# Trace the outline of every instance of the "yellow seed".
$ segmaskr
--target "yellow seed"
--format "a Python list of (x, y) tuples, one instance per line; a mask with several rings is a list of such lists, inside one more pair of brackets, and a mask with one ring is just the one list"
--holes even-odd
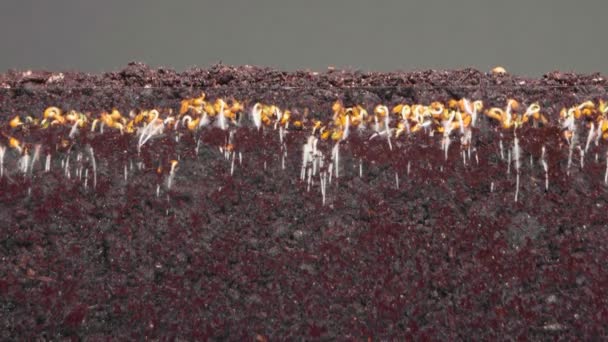
[(215, 109), (213, 105), (207, 103), (207, 104), (204, 105), (204, 110), (208, 115), (213, 116), (217, 113), (216, 112)]
[(401, 112), (404, 106), (403, 104), (399, 104), (395, 106), (394, 106), (392, 110), (392, 113), (395, 114), (401, 114)]
[(602, 100), (600, 100), (599, 108), (598, 108), (602, 115), (608, 113), (608, 104)]
[(343, 106), (341, 102), (339, 100), (335, 102), (334, 103), (332, 106), (332, 111), (335, 113), (339, 113), (343, 110)]
[(56, 116), (60, 116), (62, 112), (60, 108), (56, 107), (52, 106), (53, 107), (48, 107), (44, 112), (44, 117), (45, 119), (52, 118)]
[(20, 149), (21, 149), (19, 140), (13, 137), (9, 137), (9, 145), (11, 148)]
[(65, 124), (65, 118), (62, 116), (55, 116), (55, 118), (51, 123), (52, 127), (54, 125), (61, 125)]
[(70, 122), (76, 122), (80, 117), (80, 116), (76, 111), (72, 110), (65, 116), (66, 120)]
[(489, 117), (499, 121), (502, 121), (505, 114), (503, 110), (499, 108), (494, 107), (489, 109), (484, 113)]
[(518, 110), (519, 108), (519, 103), (517, 101), (513, 99), (509, 99), (507, 102), (508, 106), (510, 106), (511, 110), (514, 111)]
[(505, 68), (501, 66), (496, 66), (491, 70), (492, 74), (497, 75), (507, 74), (505, 73), (507, 72)]
[(374, 110), (374, 113), (381, 117), (383, 117), (387, 115), (388, 113), (388, 108), (385, 106), (381, 105), (377, 105)]
[(581, 109), (586, 108), (595, 108), (595, 104), (591, 101), (589, 100), (582, 103), (577, 107)]
[(118, 121), (121, 117), (122, 116), (120, 112), (116, 109), (113, 109), (110, 115), (110, 116), (114, 121)]
[(327, 140), (329, 138), (330, 134), (329, 130), (325, 130), (321, 132), (321, 139), (323, 140)]
[(19, 116), (15, 116), (10, 122), (9, 124), (11, 128), (14, 128), (23, 124), (21, 121)]
[(341, 139), (343, 134), (344, 133), (340, 130), (335, 130), (331, 135), (332, 140), (337, 141)]
[(132, 120), (127, 123), (125, 128), (125, 132), (129, 133), (133, 133), (134, 131), (134, 121)]
[(476, 111), (481, 111), (483, 108), (483, 102), (480, 100), (476, 100), (478, 101), (474, 101), (473, 104), (474, 109), (478, 110)]
[(235, 113), (243, 111), (244, 108), (242, 104), (237, 101), (234, 101), (232, 105), (230, 110)]
[(200, 118), (196, 118), (195, 120), (190, 120), (187, 125), (188, 129), (192, 131), (195, 130), (198, 125), (200, 121)]
[(191, 102), (191, 100), (187, 99), (181, 101), (180, 110), (179, 112), (181, 116), (181, 114), (185, 114), (189, 109)]
[(217, 99), (214, 104), (214, 109), (216, 113), (219, 113), (222, 108), (222, 106), (225, 110), (227, 107), (226, 102), (222, 99)]

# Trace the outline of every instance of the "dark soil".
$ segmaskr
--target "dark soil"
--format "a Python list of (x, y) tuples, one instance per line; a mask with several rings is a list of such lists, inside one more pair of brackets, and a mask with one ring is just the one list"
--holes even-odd
[[(0, 76), (0, 112), (4, 123), (15, 115), (40, 115), (48, 105), (94, 112), (116, 108), (126, 113), (135, 108), (178, 107), (181, 99), (205, 92), (209, 98), (222, 97), (243, 99), (248, 110), (257, 100), (293, 109), (296, 115), (329, 118), (333, 101), (340, 99), (348, 106), (440, 101), (464, 97), (483, 100), (486, 107), (503, 106), (508, 97), (524, 103), (537, 102), (548, 111), (550, 124), (540, 128), (525, 128), (519, 133), (523, 152), (519, 200), (514, 202), (515, 174), (499, 156), (500, 143), (511, 144), (512, 136), (484, 117), (474, 137), (479, 163), (463, 164), (458, 143), (454, 143), (447, 162), (435, 139), (424, 137), (396, 140), (393, 147), (354, 135), (342, 148), (340, 176), (327, 186), (327, 203), (323, 206), (318, 181), (307, 191), (307, 183), (300, 180), (301, 152), (309, 132), (293, 130), (286, 135), (287, 158), (282, 169), (278, 134), (245, 127), (237, 130), (236, 150), (243, 154), (230, 175), (231, 164), (217, 147), (227, 134), (218, 128), (207, 129), (196, 152), (197, 137), (187, 133), (177, 142), (167, 135), (156, 139), (137, 155), (135, 138), (115, 132), (79, 137), (85, 142), (68, 150), (59, 148), (60, 130), (24, 133), (55, 152), (49, 173), (42, 172), (44, 158), (29, 176), (15, 172), (18, 155), (8, 150), (0, 186), (0, 334), (1, 340), (116, 339), (256, 340), (413, 339), (452, 340), (574, 339), (599, 340), (608, 338), (608, 188), (605, 183), (606, 143), (591, 147), (582, 168), (577, 150), (572, 167), (567, 171), (568, 151), (557, 122), (560, 108), (589, 100), (607, 99), (608, 81), (599, 75), (552, 73), (537, 79), (482, 73), (476, 70), (375, 73), (330, 70), (324, 73), (286, 72), (250, 67), (217, 66), (180, 73), (133, 63), (120, 72), (97, 74), (10, 71)], [(61, 157), (87, 155), (86, 143), (96, 149), (97, 185), (84, 187), (82, 176), (67, 175)], [(171, 158), (181, 157), (172, 189), (164, 187)], [(546, 192), (540, 158), (541, 145), (546, 145), (550, 187)], [(85, 168), (92, 167), (87, 159), (80, 160)], [(330, 143), (319, 147), (329, 151)]]

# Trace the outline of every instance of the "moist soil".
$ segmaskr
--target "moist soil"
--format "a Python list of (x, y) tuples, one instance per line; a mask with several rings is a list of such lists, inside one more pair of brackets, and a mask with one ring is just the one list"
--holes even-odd
[[(256, 67), (217, 66), (180, 72), (131, 63), (122, 71), (93, 75), (76, 72), (10, 71), (0, 76), (0, 112), (4, 122), (16, 115), (40, 115), (48, 105), (94, 112), (116, 108), (127, 113), (133, 109), (165, 107), (178, 109), (180, 100), (205, 92), (208, 98), (224, 97), (244, 100), (246, 109), (259, 101), (293, 109), (296, 115), (329, 119), (333, 102), (339, 99), (347, 106), (445, 101), (464, 97), (483, 100), (485, 107), (503, 106), (509, 97), (524, 103), (538, 102), (550, 114), (548, 126), (523, 129), (518, 133), (523, 151), (519, 199), (514, 201), (515, 173), (500, 156), (500, 143), (511, 144), (513, 132), (503, 131), (484, 117), (473, 139), (478, 160), (464, 165), (456, 142), (446, 161), (437, 140), (422, 136), (394, 141), (394, 147), (355, 135), (343, 145), (339, 176), (328, 185), (326, 203), (322, 203), (318, 182), (309, 189), (300, 178), (302, 147), (309, 132), (293, 130), (286, 135), (287, 157), (283, 168), (277, 132), (244, 127), (237, 130), (235, 149), (242, 154), (231, 175), (231, 163), (217, 147), (227, 134), (216, 127), (205, 131), (198, 150), (196, 136), (185, 134), (178, 142), (168, 136), (157, 138), (138, 154), (134, 137), (112, 133), (80, 137), (96, 150), (97, 183), (84, 188), (82, 177), (67, 176), (60, 155), (88, 153), (83, 144), (57, 152), (49, 171), (24, 176), (12, 171), (16, 157), (8, 154), (0, 188), (0, 334), (2, 340), (115, 339), (257, 340), (414, 339), (453, 340), (571, 339), (600, 340), (608, 336), (608, 194), (605, 182), (606, 145), (592, 146), (582, 166), (577, 150), (572, 167), (567, 166), (568, 153), (558, 122), (559, 109), (590, 100), (607, 99), (605, 77), (554, 72), (535, 79), (470, 70), (373, 73), (337, 70), (284, 72)], [(59, 131), (51, 129), (45, 132), (25, 132), (48, 146), (56, 146)], [(181, 158), (172, 188), (163, 187), (169, 162), (177, 154)], [(539, 163), (542, 145), (547, 150), (549, 188), (545, 190), (545, 174)]]

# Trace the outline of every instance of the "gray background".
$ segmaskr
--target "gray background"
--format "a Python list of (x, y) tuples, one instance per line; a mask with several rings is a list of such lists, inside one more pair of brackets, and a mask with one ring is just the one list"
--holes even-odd
[(584, 73), (599, 71), (604, 74), (608, 67), (608, 0), (573, 1), (551, 0), (373, 1), (349, 0), (342, 1), (236, 0), (201, 1), (157, 0), (138, 1), (120, 0), (0, 0), (0, 73), (10, 69), (27, 69), (80, 70), (96, 72), (120, 69), (133, 60), (180, 70), (195, 66), (205, 67), (214, 63), (264, 65), (286, 70), (295, 69), (323, 70), (330, 66), (371, 71), (438, 69), (472, 67), (485, 71), (496, 65), (502, 65), (511, 73), (537, 76), (556, 69)]

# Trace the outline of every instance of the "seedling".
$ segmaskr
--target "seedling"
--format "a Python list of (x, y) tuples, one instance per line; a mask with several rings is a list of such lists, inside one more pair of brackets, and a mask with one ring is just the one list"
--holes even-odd
[(443, 121), (442, 120), (443, 131), (442, 148), (444, 151), (445, 159), (447, 162), (448, 156), (449, 146), (451, 142), (450, 135), (451, 132), (453, 128), (453, 124), (452, 123), (455, 116), (455, 112), (453, 111), (452, 111), (448, 119)]
[(143, 145), (151, 138), (157, 135), (162, 134), (165, 124), (163, 120), (159, 119), (159, 112), (155, 110), (150, 111), (150, 115), (152, 115), (152, 119), (141, 131), (139, 140), (138, 145), (138, 152), (140, 152)]
[(217, 127), (218, 127), (223, 130), (227, 130), (227, 126), (225, 114), (225, 109), (226, 103), (222, 100), (220, 99), (216, 102), (219, 103), (219, 109), (217, 114), (218, 118), (216, 122)]

